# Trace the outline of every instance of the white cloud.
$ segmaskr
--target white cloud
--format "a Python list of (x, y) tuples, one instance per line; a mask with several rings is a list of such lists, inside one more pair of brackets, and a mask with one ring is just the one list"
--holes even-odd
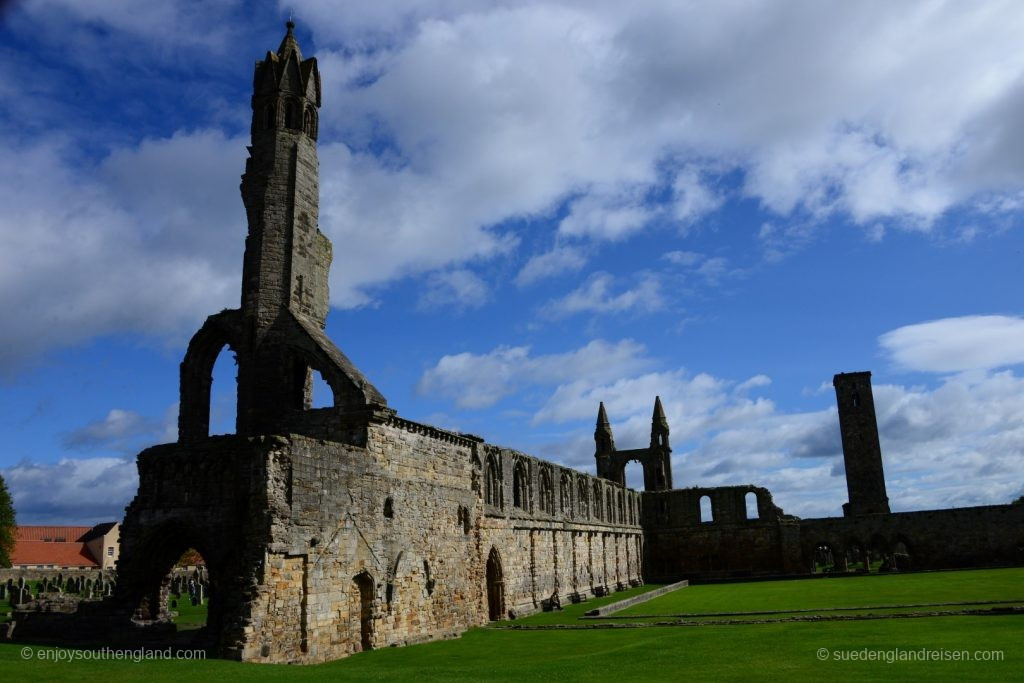
[(572, 202), (569, 214), (560, 222), (558, 230), (560, 235), (575, 237), (589, 236), (604, 240), (620, 240), (640, 230), (657, 215), (657, 211), (648, 206), (644, 196), (646, 188), (641, 185), (634, 185), (617, 191), (613, 189), (601, 189), (593, 190)]
[[(907, 6), (878, 3), (779, 6), (772, 2), (722, 3), (696, 8), (674, 2), (646, 3), (643, 10), (617, 3), (447, 3), (375, 6), (342, 23), (319, 1), (299, 5), (317, 20), (317, 40), (333, 46), (343, 36), (349, 45), (387, 35), (385, 51), (320, 52), (325, 72), (345, 73), (345, 106), (323, 114), (354, 139), (383, 135), (394, 147), (383, 159), (353, 155), (345, 179), (353, 196), (368, 198), (338, 214), (338, 222), (392, 245), (407, 221), (437, 241), (391, 257), (378, 278), (359, 272), (337, 286), (342, 304), (359, 288), (401, 274), (497, 253), (494, 235), (483, 230), (508, 218), (544, 215), (558, 202), (572, 198), (561, 234), (614, 241), (643, 229), (666, 208), (683, 223), (712, 211), (724, 200), (708, 178), (743, 169), (745, 193), (781, 215), (802, 209), (819, 218), (839, 211), (866, 225), (887, 217), (897, 226), (923, 230), (952, 205), (976, 201), (976, 209), (999, 211), (1011, 206), (990, 197), (1015, 195), (1024, 179), (1024, 163), (1012, 151), (1018, 117), (1014, 113), (1024, 61), (1016, 46), (1024, 18), (1000, 4)], [(671, 188), (664, 205), (650, 201), (652, 191)]]
[(11, 373), (27, 359), (45, 350), (72, 345), (100, 334), (123, 331), (182, 339), (211, 312), (237, 303), (245, 218), (237, 205), (238, 158), (244, 144), (214, 131), (199, 131), (157, 141), (145, 140), (138, 147), (117, 149), (96, 168), (79, 168), (68, 160), (73, 154), (71, 140), (52, 138), (24, 145), (7, 140), (9, 152), (0, 163), (0, 200), (6, 208), (0, 220), (0, 235), (6, 248), (0, 252), (0, 311), (27, 311), (0, 331), (0, 373)]
[(427, 310), (445, 307), (466, 308), (476, 308), (482, 306), (489, 298), (489, 290), (485, 282), (471, 271), (464, 269), (458, 269), (442, 273), (434, 273), (427, 280), (425, 288), (420, 297), (418, 305), (421, 310)]
[(897, 366), (911, 370), (944, 373), (996, 368), (1024, 362), (1024, 318), (998, 315), (976, 315), (954, 318), (949, 318), (905, 326), (879, 336), (879, 344)]
[(630, 288), (615, 292), (616, 278), (608, 273), (600, 272), (594, 274), (576, 289), (558, 299), (548, 302), (542, 309), (542, 314), (554, 318), (558, 318), (581, 313), (611, 313), (615, 314), (632, 312), (647, 313), (660, 310), (665, 304), (661, 291), (661, 283), (655, 275), (648, 273), (641, 274), (638, 282)]
[(531, 257), (516, 276), (515, 281), (518, 286), (525, 287), (540, 280), (580, 270), (586, 264), (586, 256), (581, 249), (568, 246), (558, 246), (549, 251)]
[[(695, 6), (670, 1), (645, 3), (643, 9), (611, 2), (380, 3), (353, 6), (340, 17), (331, 2), (295, 2), (297, 18), (313, 31), (325, 85), (321, 132), (322, 192), (321, 228), (339, 245), (331, 278), (332, 304), (346, 308), (371, 302), (375, 289), (405, 277), (461, 269), (466, 263), (508, 254), (520, 244), (509, 219), (549, 217), (568, 207), (558, 231), (579, 240), (619, 240), (672, 219), (688, 225), (727, 200), (715, 180), (739, 171), (742, 193), (779, 213), (822, 217), (839, 211), (866, 225), (927, 230), (938, 215), (958, 204), (984, 212), (1018, 211), (1024, 166), (1019, 148), (1024, 53), (1016, 49), (1024, 19), (1013, 3), (909, 5), (894, 3), (779, 5), (773, 2), (726, 2)], [(50, 101), (64, 119), (50, 123), (70, 137), (25, 144), (10, 123), (3, 133), (6, 163), (0, 169), (5, 214), (0, 230), (9, 257), (1, 263), (2, 305), (28, 311), (18, 332), (5, 335), (0, 365), (8, 369), (28, 354), (118, 329), (164, 334), (194, 326), (204, 313), (235, 302), (243, 217), (236, 194), (245, 141), (205, 129), (118, 148), (101, 164), (69, 160), (80, 132), (74, 114), (46, 84), (30, 92), (34, 103)], [(12, 13), (19, 26), (47, 41), (73, 40), (68, 57), (91, 74), (118, 73), (103, 60), (123, 60), (93, 43), (130, 37), (153, 64), (179, 66), (180, 52), (166, 49), (170, 38), (190, 56), (231, 49), (228, 17), (242, 12), (238, 3), (226, 2), (197, 14), (187, 1), (127, 11), (123, 0), (87, 4), (50, 0), (28, 4)], [(609, 310), (629, 303), (614, 296), (603, 302), (578, 300), (575, 305)], [(544, 261), (536, 261), (536, 271), (522, 270), (522, 281), (543, 275)], [(780, 259), (786, 249), (772, 243), (765, 255)], [(105, 133), (130, 137), (109, 121)], [(792, 230), (779, 230), (779, 239), (794, 239)]]
[(134, 411), (115, 408), (111, 409), (104, 418), (97, 420), (64, 434), (62, 439), (63, 445), (67, 448), (78, 450), (107, 450), (134, 453), (144, 447), (156, 442), (168, 442), (177, 440), (177, 404), (170, 406), (161, 419), (145, 417)]
[(125, 508), (135, 494), (138, 484), (137, 470), (134, 458), (97, 457), (84, 459), (64, 458), (53, 464), (43, 464), (24, 461), (3, 470), (3, 476), (11, 493), (19, 524), (73, 524), (90, 525), (105, 521), (122, 520)]
[(695, 252), (678, 250), (674, 250), (664, 253), (662, 258), (675, 265), (687, 267), (696, 265), (705, 258), (703, 254)]
[(548, 385), (566, 381), (570, 378), (589, 378), (598, 381), (638, 370), (651, 364), (643, 346), (631, 340), (624, 340), (614, 344), (601, 340), (594, 340), (576, 350), (565, 353), (531, 356), (529, 347), (499, 347), (486, 354), (461, 353), (442, 357), (435, 366), (424, 372), (417, 386), (417, 391), (422, 394), (436, 394), (452, 399), (460, 408), (485, 408), (525, 386), (537, 384)]

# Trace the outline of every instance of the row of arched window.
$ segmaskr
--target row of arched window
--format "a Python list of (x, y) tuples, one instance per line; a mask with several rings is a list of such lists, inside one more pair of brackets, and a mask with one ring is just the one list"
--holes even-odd
[[(535, 505), (539, 513), (549, 515), (561, 515), (568, 518), (602, 520), (610, 523), (639, 524), (639, 498), (633, 492), (617, 487), (613, 487), (603, 480), (577, 474), (574, 500), (573, 474), (563, 471), (560, 475), (557, 490), (554, 484), (555, 468), (548, 466), (540, 466), (537, 478), (537, 492), (534, 498), (529, 464), (526, 458), (513, 458), (512, 507), (529, 512)], [(500, 509), (504, 508), (503, 483), (500, 460), (492, 454), (487, 456), (484, 468), (484, 497), (487, 504)]]
[(298, 99), (290, 98), (284, 100), (282, 112), (277, 102), (271, 102), (265, 105), (263, 112), (263, 128), (267, 130), (278, 128), (278, 122), (283, 114), (283, 128), (291, 130), (301, 130), (315, 140), (318, 132), (318, 123), (315, 108), (311, 105), (304, 106)]
[[(754, 491), (750, 491), (745, 494), (744, 499), (743, 511), (745, 519), (750, 520), (755, 520), (759, 519), (759, 512), (757, 495)], [(702, 495), (699, 500), (700, 523), (711, 523), (715, 521), (712, 500), (710, 495)]]

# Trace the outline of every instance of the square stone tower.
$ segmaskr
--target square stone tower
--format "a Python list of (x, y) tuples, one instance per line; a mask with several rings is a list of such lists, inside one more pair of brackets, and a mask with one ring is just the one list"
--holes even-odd
[(845, 515), (857, 515), (890, 512), (886, 491), (880, 444), (872, 392), (870, 371), (835, 374), (833, 381), (836, 393), (849, 500), (843, 507)]

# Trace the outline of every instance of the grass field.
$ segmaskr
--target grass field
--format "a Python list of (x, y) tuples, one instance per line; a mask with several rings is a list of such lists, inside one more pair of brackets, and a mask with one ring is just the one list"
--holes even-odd
[[(183, 677), (258, 680), (329, 678), (339, 680), (648, 680), (696, 679), (743, 680), (785, 677), (795, 680), (1020, 680), (1024, 675), (1024, 616), (962, 616), (841, 622), (833, 621), (745, 625), (653, 626), (576, 629), (582, 612), (600, 602), (622, 599), (621, 592), (606, 599), (568, 606), (563, 612), (548, 613), (469, 632), (459, 639), (403, 648), (387, 648), (316, 666), (251, 665), (220, 661), (153, 661), (140, 663), (108, 661), (53, 662), (36, 659), (46, 648), (29, 648), (30, 661), (22, 660), (22, 645), (0, 645), (0, 677), (4, 680), (177, 680)], [(748, 611), (755, 605), (771, 610), (823, 609), (861, 605), (1004, 600), (1021, 597), (1017, 588), (1024, 586), (1024, 569), (697, 586), (686, 588), (630, 609), (647, 614)], [(965, 651), (973, 658), (977, 652), (1001, 651), (1002, 661), (951, 661)], [(923, 650), (940, 659), (931, 661), (883, 661), (911, 653), (918, 658)], [(509, 625), (546, 628), (542, 630), (509, 630)], [(850, 661), (850, 657), (877, 657), (874, 661)], [(618, 614), (619, 622), (636, 620)]]

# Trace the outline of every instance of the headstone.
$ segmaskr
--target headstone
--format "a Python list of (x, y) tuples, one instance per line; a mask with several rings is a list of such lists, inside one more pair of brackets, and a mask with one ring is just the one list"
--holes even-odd
[(17, 584), (19, 589), (23, 588), (25, 584), (25, 580), (23, 575), (18, 578), (18, 584)]
[(199, 583), (198, 589), (197, 596), (198, 594), (199, 603), (202, 604), (204, 600), (205, 588), (205, 584)]
[(200, 604), (197, 596), (195, 596), (191, 598), (191, 605), (193, 606), (197, 606)]
[(170, 608), (175, 609), (177, 608), (178, 604), (177, 600), (173, 598), (170, 602)]
[(2, 600), (6, 598), (7, 592), (7, 588), (6, 584), (0, 584), (0, 600)]

